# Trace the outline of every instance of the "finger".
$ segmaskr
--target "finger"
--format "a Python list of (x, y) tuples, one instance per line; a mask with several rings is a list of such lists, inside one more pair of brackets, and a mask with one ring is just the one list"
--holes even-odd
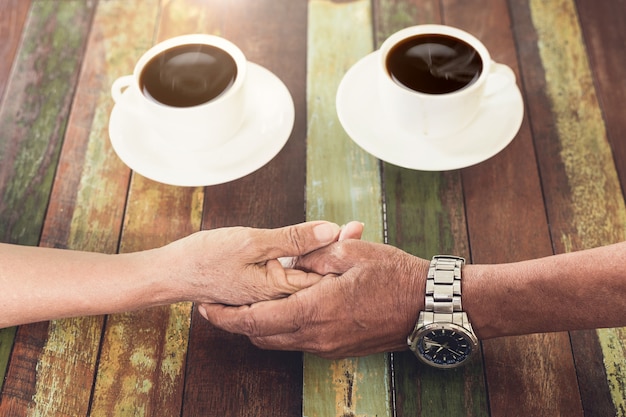
[(324, 247), (298, 259), (295, 267), (314, 272), (322, 275), (333, 274), (341, 275), (357, 265), (383, 259), (386, 253), (393, 254), (390, 252), (398, 249), (389, 246), (360, 240), (348, 239)]
[(356, 240), (346, 240), (319, 249), (298, 259), (295, 266), (296, 268), (317, 273), (322, 275), (335, 274), (340, 275), (350, 269), (358, 262), (360, 258), (356, 258), (350, 253), (355, 252), (349, 248), (356, 242), (361, 242)]
[(278, 258), (288, 256), (301, 256), (336, 241), (339, 237), (341, 229), (337, 224), (324, 221), (316, 221), (297, 224), (276, 229), (264, 230), (268, 235), (264, 238), (267, 243), (266, 259)]
[(363, 223), (355, 221), (351, 221), (342, 227), (338, 240), (340, 241), (348, 239), (361, 239), (364, 227)]
[(287, 280), (290, 285), (290, 289), (292, 293), (309, 287), (317, 283), (322, 279), (322, 275), (311, 272), (304, 271), (295, 269), (286, 269), (286, 274)]
[(270, 298), (289, 295), (295, 292), (308, 287), (320, 281), (322, 276), (312, 272), (289, 268), (284, 268), (282, 264), (278, 259), (268, 260), (265, 266), (266, 278), (266, 283), (265, 287), (271, 291)]
[(250, 337), (259, 337), (296, 332), (299, 328), (297, 316), (295, 313), (292, 298), (285, 298), (277, 300), (261, 302), (248, 306), (233, 307), (217, 304), (204, 304), (204, 317), (215, 326), (231, 333), (241, 334)]
[(262, 337), (250, 337), (251, 343), (261, 349), (268, 350), (293, 351), (299, 351), (315, 355), (325, 359), (342, 359), (350, 356), (355, 357), (365, 355), (361, 354), (353, 354), (349, 355), (340, 353), (333, 350), (327, 351), (323, 344), (316, 344), (314, 341), (304, 340), (295, 333), (284, 334)]

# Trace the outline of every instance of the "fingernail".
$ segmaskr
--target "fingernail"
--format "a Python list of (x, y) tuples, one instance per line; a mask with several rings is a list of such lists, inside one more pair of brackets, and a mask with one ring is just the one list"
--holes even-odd
[(204, 318), (208, 320), (208, 318), (206, 310), (204, 306), (203, 305), (199, 305), (201, 306), (198, 306), (198, 311)]
[(316, 238), (319, 242), (330, 242), (334, 241), (338, 234), (340, 230), (339, 225), (332, 223), (322, 223), (314, 227), (314, 234)]

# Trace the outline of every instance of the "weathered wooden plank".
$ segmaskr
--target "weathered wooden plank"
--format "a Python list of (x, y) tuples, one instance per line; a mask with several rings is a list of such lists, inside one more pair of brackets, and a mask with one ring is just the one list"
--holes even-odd
[[(466, 231), (460, 171), (444, 172), (423, 172), (408, 170), (384, 163), (385, 198), (387, 213), (388, 242), (410, 253), (426, 258), (438, 253), (452, 253), (470, 258)], [(439, 372), (419, 364), (411, 352), (394, 353), (394, 361), (397, 416), (487, 415), (488, 411), (484, 377), (481, 360), (474, 361), (471, 365), (452, 372)], [(405, 27), (420, 24), (442, 22), (440, 1), (378, 1), (374, 2), (376, 12), (374, 19), (378, 46), (392, 33)]]
[[(255, 0), (232, 2), (210, 0), (201, 13), (206, 14), (208, 19), (204, 30), (222, 35), (239, 45), (250, 61), (264, 66), (276, 74), (291, 91), (295, 106), (295, 124), (291, 137), (281, 152), (265, 166), (252, 174), (233, 182), (205, 188), (203, 227), (207, 229), (226, 226), (241, 225), (271, 228), (304, 221), (304, 202), (306, 135), (306, 113), (305, 90), (306, 68), (306, 2)], [(259, 350), (242, 337), (227, 334), (212, 327), (200, 315), (194, 314), (189, 348), (183, 416), (261, 416), (268, 415), (289, 417), (302, 414), (302, 354), (295, 352), (271, 352)]]
[[(623, 53), (623, 41), (626, 36), (626, 3), (622, 0), (598, 3), (584, 0), (577, 0), (578, 15), (584, 37), (585, 51), (589, 60), (598, 98), (606, 128), (606, 132), (622, 189), (622, 194), (626, 193), (626, 145), (623, 139), (626, 134), (626, 121), (620, 108), (626, 97), (626, 58)], [(620, 415), (626, 415), (626, 390), (624, 382), (626, 372), (624, 346), (626, 338), (623, 328), (600, 332), (600, 341), (594, 332), (577, 332), (572, 336), (577, 362), (577, 367), (586, 415), (593, 416), (607, 414), (612, 411), (609, 407), (612, 403)], [(603, 378), (608, 378), (608, 384), (601, 384), (594, 382)], [(597, 403), (605, 405), (606, 409), (596, 408)], [(603, 357), (607, 368), (603, 367), (601, 361)], [(623, 234), (617, 239), (625, 239)], [(613, 399), (607, 401), (609, 394)], [(596, 401), (595, 396), (603, 399)], [(600, 391), (594, 396), (595, 391)]]
[[(0, 240), (7, 242), (29, 245), (34, 245), (38, 243), (50, 191), (84, 47), (94, 6), (74, 3), (39, 2), (33, 5), (26, 24), (22, 41), (11, 77), (4, 94), (12, 99), (0, 106), (0, 207)], [(4, 375), (15, 329), (5, 329), (0, 332), (0, 377)], [(16, 357), (24, 359), (23, 365), (16, 363), (14, 372), (22, 372), (27, 369), (36, 362), (37, 348), (26, 347), (25, 352), (19, 353), (19, 342), (15, 349)], [(3, 407), (12, 407), (9, 394), (3, 394)], [(38, 325), (33, 327), (35, 334), (45, 334), (45, 326)], [(14, 387), (8, 389), (14, 393), (20, 391)], [(27, 340), (29, 345), (38, 346), (39, 342), (33, 344)], [(41, 90), (41, 95), (32, 93)], [(25, 384), (25, 393), (30, 391)]]
[[(528, 88), (539, 92), (538, 99), (546, 102), (551, 110), (552, 119), (540, 114), (533, 114), (533, 122), (547, 134), (535, 138), (538, 147), (545, 146), (547, 152), (538, 154), (542, 175), (555, 250), (563, 252), (598, 246), (624, 240), (626, 225), (624, 202), (595, 87), (575, 5), (570, 1), (560, 1), (547, 4), (531, 0), (529, 18), (535, 30), (538, 42), (537, 49), (528, 51), (530, 59), (539, 60), (539, 65), (545, 73), (545, 85), (529, 84)], [(623, 338), (621, 329), (598, 330), (598, 342), (588, 332), (572, 334), (584, 406), (586, 415), (621, 415), (626, 413), (624, 406), (625, 390), (623, 376), (626, 369), (623, 348), (614, 342)], [(597, 364), (597, 357), (588, 357), (598, 353), (597, 342), (603, 354), (608, 382), (602, 379), (602, 369), (593, 369), (592, 364)], [(611, 44), (607, 43), (605, 53), (611, 56)], [(612, 31), (606, 22), (601, 22), (607, 31)], [(609, 16), (614, 11), (604, 9)], [(614, 43), (615, 53), (619, 47)]]
[(23, 29), (31, 4), (31, 0), (6, 0), (0, 3), (0, 39), (2, 39), (2, 43), (0, 43), (0, 103), (1, 103), (9, 76), (11, 71), (14, 58), (21, 41)]
[(626, 30), (626, 0), (614, 0), (602, 2), (595, 2), (591, 0), (576, 0), (579, 18), (585, 39), (586, 51), (594, 77), (596, 90), (602, 109), (602, 113), (605, 120), (607, 133), (615, 161), (622, 188), (622, 192), (626, 194), (626, 144), (623, 139), (626, 135), (626, 121), (621, 107), (626, 100), (626, 69), (624, 53), (620, 53), (623, 48)]
[[(191, 303), (182, 303), (136, 312), (109, 316), (106, 323), (90, 414), (96, 416), (124, 415), (149, 416), (157, 414), (161, 416), (179, 416), (181, 408), (186, 354), (191, 313)], [(174, 187), (156, 183), (135, 174), (131, 183), (120, 252), (136, 251), (159, 246), (199, 230), (202, 204), (202, 189)]]
[[(469, 258), (469, 250), (466, 233), (460, 176), (458, 171), (442, 173), (410, 171), (385, 163), (384, 168), (389, 243), (400, 247), (406, 251), (426, 258), (436, 253), (454, 253)], [(488, 409), (483, 367), (480, 358), (464, 367), (450, 372), (442, 372), (420, 364), (411, 352), (394, 353), (394, 361), (397, 416), (487, 416)]]
[[(380, 174), (378, 161), (351, 141), (341, 127), (336, 116), (335, 97), (338, 85), (346, 71), (355, 63), (373, 50), (370, 1), (336, 2), (321, 0), (310, 0), (309, 5), (308, 82), (307, 87), (308, 101), (307, 192), (307, 219), (325, 218), (340, 223), (358, 219), (366, 224), (364, 239), (381, 242), (383, 238)], [(361, 358), (330, 361), (305, 354), (304, 367), (304, 416), (376, 415), (381, 416), (393, 414), (390, 398), (390, 377), (388, 367), (388, 354), (379, 354)]]
[[(59, 163), (40, 245), (114, 253), (117, 248), (129, 178), (129, 171), (112, 151), (107, 133), (108, 119), (112, 105), (109, 91), (112, 80), (133, 64), (132, 58), (119, 59), (122, 49), (115, 47), (116, 43), (126, 44), (126, 38), (122, 38), (117, 26), (120, 22), (120, 3), (102, 3), (94, 19), (87, 50)], [(29, 405), (31, 415), (88, 415), (91, 390), (84, 389), (93, 385), (103, 323), (103, 317), (94, 317), (54, 321), (48, 330), (36, 366), (37, 372)], [(23, 339), (33, 340), (36, 336), (28, 327), (19, 329)]]
[[(186, 354), (191, 308), (189, 302), (137, 312), (110, 316), (106, 323), (90, 414), (96, 416), (123, 415), (148, 416), (156, 414), (166, 416), (180, 415)], [(182, 188), (163, 185), (134, 174), (131, 182), (125, 214), (120, 252), (136, 251), (162, 245), (200, 229), (202, 190), (198, 188)], [(150, 2), (138, 1), (130, 7), (127, 2), (108, 2), (102, 5), (106, 27), (116, 27), (126, 42), (112, 45), (118, 58), (124, 56), (124, 62), (115, 62), (116, 76), (131, 72), (138, 57), (154, 42), (177, 34), (160, 31), (158, 40), (152, 39), (152, 34), (157, 32), (159, 20), (168, 21), (170, 14), (161, 12), (162, 4), (156, 0)], [(120, 8), (135, 10), (136, 14), (130, 15), (128, 21), (116, 22), (116, 14), (125, 14)]]
[[(531, 10), (528, 3), (511, 2), (511, 7), (521, 64), (520, 68), (524, 81), (529, 112), (532, 123), (536, 148), (541, 150), (538, 154), (542, 185), (545, 190), (544, 197), (552, 230), (559, 232), (552, 238), (558, 240), (558, 235), (567, 236), (571, 239), (577, 239), (576, 225), (571, 222), (573, 209), (569, 200), (570, 190), (562, 161), (559, 156), (562, 151), (555, 125), (553, 112), (549, 110), (552, 106), (547, 91), (545, 71), (538, 50), (539, 37), (535, 30), (531, 16)], [(571, 333), (571, 342), (575, 357), (576, 370), (583, 409), (586, 416), (602, 416), (615, 414), (605, 376), (600, 345), (594, 331), (580, 331)]]
[(62, 140), (88, 29), (92, 7), (86, 7), (79, 3), (38, 2), (33, 5), (16, 65), (6, 93), (12, 99), (5, 102), (0, 112), (0, 125), (2, 133), (0, 144), (0, 189), (2, 193), (0, 200), (0, 216), (4, 219), (0, 224), (0, 233), (4, 241), (34, 245), (38, 243), (39, 235)]
[[(551, 247), (530, 131), (524, 123), (515, 141), (500, 154), (490, 160), (462, 171), (472, 257), (473, 263), (498, 263), (551, 255)], [(562, 333), (498, 339), (482, 342), (491, 412), (493, 416), (506, 415), (581, 415), (581, 408), (568, 334)], [(446, 23), (463, 28), (479, 36), (489, 49), (494, 60), (507, 64), (517, 71), (515, 46), (506, 2), (496, 0), (470, 4), (459, 1), (449, 2), (445, 8)], [(549, 355), (530, 354), (540, 345)], [(473, 7), (490, 11), (479, 16), (472, 13)]]

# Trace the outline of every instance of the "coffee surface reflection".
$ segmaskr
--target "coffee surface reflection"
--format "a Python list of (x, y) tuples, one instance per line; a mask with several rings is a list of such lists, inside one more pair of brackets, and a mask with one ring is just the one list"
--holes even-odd
[(188, 44), (174, 47), (166, 50), (153, 57), (146, 65), (140, 75), (140, 84), (143, 94), (162, 104), (175, 107), (187, 107), (196, 106), (214, 100), (226, 91), (233, 83), (237, 76), (237, 67), (233, 58), (225, 51), (215, 46), (204, 44)]
[(405, 39), (393, 47), (388, 54), (386, 64), (389, 74), (397, 83), (417, 92), (432, 94), (444, 94), (460, 90), (471, 84), (480, 76), (483, 66), (482, 61), (477, 51), (471, 46), (458, 38), (437, 34), (424, 34)]

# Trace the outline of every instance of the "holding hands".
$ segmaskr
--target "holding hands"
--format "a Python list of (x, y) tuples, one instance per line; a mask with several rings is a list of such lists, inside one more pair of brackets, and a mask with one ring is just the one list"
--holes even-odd
[(0, 244), (0, 311), (0, 328), (44, 320), (130, 311), (184, 301), (238, 305), (285, 296), (316, 283), (321, 277), (317, 274), (282, 266), (279, 258), (286, 262), (341, 239), (342, 228), (333, 223), (317, 221), (274, 229), (261, 229), (234, 227), (201, 231), (159, 248), (137, 252), (112, 255), (97, 253), (6, 244)]
[[(300, 350), (328, 358), (338, 358), (350, 356), (361, 356), (378, 352), (407, 349), (406, 337), (414, 326), (418, 314), (423, 305), (423, 288), (429, 263), (391, 246), (356, 240), (343, 240), (311, 253), (299, 259), (297, 266), (306, 271), (319, 274), (317, 283), (286, 298), (237, 307), (214, 304), (201, 306), (199, 311), (214, 325), (228, 331), (247, 335), (256, 346), (266, 349), (287, 350)], [(349, 237), (361, 237), (359, 231)]]
[[(425, 306), (426, 279), (431, 263), (392, 246), (360, 241), (363, 225), (354, 221), (341, 228), (332, 222), (316, 221), (275, 229), (234, 227), (201, 231), (157, 249), (115, 255), (47, 248), (0, 244), (0, 328), (39, 321), (70, 317), (124, 312), (184, 301), (198, 302), (200, 313), (219, 328), (248, 336), (256, 346), (268, 349), (305, 351), (329, 358), (356, 356), (407, 348), (407, 338)], [(626, 325), (626, 275), (623, 263), (626, 258), (626, 241), (598, 248), (508, 264), (463, 266), (463, 307), (478, 338), (483, 339), (511, 335), (620, 326)], [(432, 282), (429, 297), (445, 296), (446, 271), (442, 269), (442, 282)]]

